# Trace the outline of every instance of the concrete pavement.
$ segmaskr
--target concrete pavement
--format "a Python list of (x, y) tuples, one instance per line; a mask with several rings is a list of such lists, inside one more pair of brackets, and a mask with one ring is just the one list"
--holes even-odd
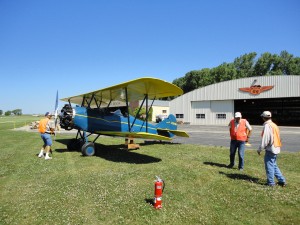
[[(206, 125), (188, 125), (182, 124), (184, 125), (178, 125), (178, 130), (183, 130), (187, 132), (190, 136), (189, 138), (175, 137), (172, 142), (192, 144), (196, 144), (214, 146), (221, 146), (229, 148), (230, 144), (229, 126), (220, 126), (214, 125), (210, 126)], [(282, 151), (295, 152), (300, 152), (300, 127), (279, 127), (280, 129), (281, 137), (283, 145), (282, 147)], [(253, 128), (252, 134), (249, 140), (251, 146), (245, 149), (258, 149), (260, 142), (261, 138), (261, 134), (263, 126), (258, 126), (254, 125)]]

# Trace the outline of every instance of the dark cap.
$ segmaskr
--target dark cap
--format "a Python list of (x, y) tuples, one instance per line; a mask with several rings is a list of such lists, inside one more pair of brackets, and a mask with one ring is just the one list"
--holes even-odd
[(49, 112), (47, 112), (46, 111), (45, 116), (53, 116), (53, 114)]

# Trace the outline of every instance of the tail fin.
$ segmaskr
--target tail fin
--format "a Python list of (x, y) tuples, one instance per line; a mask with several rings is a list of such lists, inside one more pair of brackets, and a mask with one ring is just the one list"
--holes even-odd
[(174, 115), (170, 114), (168, 118), (165, 119), (156, 125), (157, 130), (158, 134), (164, 136), (169, 137), (173, 137), (174, 135), (184, 137), (189, 137), (189, 135), (184, 131), (179, 131), (177, 130), (177, 126), (176, 119)]
[(177, 126), (176, 119), (174, 115), (170, 114), (167, 118), (157, 124), (156, 127), (158, 129), (176, 130), (177, 130)]

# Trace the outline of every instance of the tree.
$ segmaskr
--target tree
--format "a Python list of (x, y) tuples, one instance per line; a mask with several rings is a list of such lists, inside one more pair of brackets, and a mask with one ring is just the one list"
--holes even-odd
[(16, 109), (11, 111), (13, 112), (11, 113), (14, 113), (14, 115), (22, 115), (22, 109)]
[(298, 57), (296, 57), (292, 59), (289, 65), (290, 76), (291, 75), (300, 75), (300, 58)]
[(199, 86), (199, 71), (195, 70), (193, 71), (188, 72), (185, 76), (185, 82), (182, 89), (183, 89), (184, 93), (186, 93), (198, 88)]
[(235, 59), (233, 63), (236, 69), (237, 73), (237, 79), (239, 78), (250, 77), (253, 75), (253, 71), (255, 62), (255, 57), (256, 59), (257, 53), (255, 52), (251, 52), (253, 53), (245, 54)]
[(9, 116), (13, 113), (12, 112), (8, 110), (8, 111), (5, 112), (5, 116)]
[(183, 89), (183, 86), (185, 82), (185, 78), (184, 77), (180, 77), (180, 78), (175, 79), (172, 83), (182, 89)]
[(293, 61), (293, 55), (288, 53), (287, 51), (281, 51), (280, 55), (279, 56), (275, 54), (274, 55), (274, 63), (273, 67), (271, 71), (271, 74), (278, 75), (290, 75), (291, 73), (291, 65)]
[(3, 110), (0, 110), (0, 115), (4, 114), (3, 113)]
[(269, 74), (269, 73), (271, 70), (272, 65), (273, 67), (274, 57), (271, 53), (267, 52), (265, 54), (264, 52), (261, 56), (257, 61), (254, 67), (254, 73), (253, 71), (254, 76), (263, 76)]
[(237, 72), (235, 67), (234, 64), (230, 63), (224, 63), (219, 66), (212, 69), (211, 71), (211, 75), (214, 79), (214, 83), (216, 83), (229, 80), (236, 79), (237, 77)]

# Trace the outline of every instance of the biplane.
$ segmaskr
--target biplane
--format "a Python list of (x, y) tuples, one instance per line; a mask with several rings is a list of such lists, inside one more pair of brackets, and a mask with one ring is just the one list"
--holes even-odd
[[(59, 117), (61, 128), (68, 130), (77, 129), (77, 133), (76, 138), (71, 140), (67, 146), (69, 150), (79, 149), (86, 156), (91, 156), (95, 154), (95, 142), (100, 135), (125, 137), (125, 140), (136, 138), (158, 140), (165, 140), (170, 141), (174, 135), (188, 137), (187, 133), (183, 131), (177, 130), (177, 125), (175, 116), (171, 114), (164, 120), (157, 124), (151, 124), (148, 120), (150, 109), (155, 99), (158, 99), (171, 96), (177, 96), (183, 94), (183, 91), (178, 87), (172, 84), (156, 78), (140, 78), (106, 88), (79, 95), (60, 99), (68, 103), (61, 110)], [(129, 106), (130, 102), (142, 100), (137, 112), (135, 116), (129, 114)], [(145, 121), (137, 117), (143, 106), (146, 111)], [(93, 141), (87, 140), (93, 133), (95, 137)]]

